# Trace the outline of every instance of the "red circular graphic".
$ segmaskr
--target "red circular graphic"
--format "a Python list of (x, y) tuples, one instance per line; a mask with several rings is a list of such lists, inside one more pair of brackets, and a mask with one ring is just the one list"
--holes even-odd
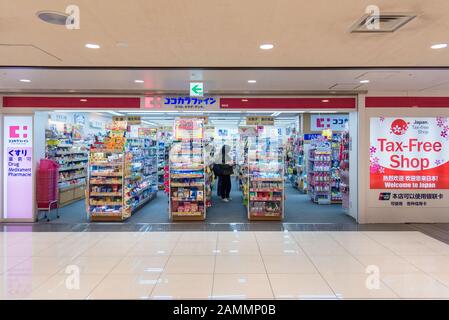
[(391, 132), (395, 134), (396, 135), (401, 135), (405, 134), (408, 128), (408, 123), (402, 119), (397, 119), (393, 121), (391, 125)]

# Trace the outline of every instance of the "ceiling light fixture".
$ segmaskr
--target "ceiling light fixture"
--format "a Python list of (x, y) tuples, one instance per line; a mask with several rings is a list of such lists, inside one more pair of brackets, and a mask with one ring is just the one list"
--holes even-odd
[(328, 99), (323, 99), (325, 100), (321, 100), (321, 102), (326, 103), (330, 102), (329, 101)]
[(144, 80), (134, 80), (135, 83), (144, 83)]
[(364, 84), (369, 83), (370, 83), (370, 80), (360, 80), (360, 83)]
[(259, 46), (259, 48), (263, 50), (270, 50), (274, 48), (274, 45), (269, 43), (266, 43)]
[(248, 99), (243, 99), (240, 101), (244, 102), (248, 102)]
[(26, 83), (30, 83), (32, 81), (28, 79), (21, 79), (18, 81)]
[(67, 25), (67, 21), (69, 17), (69, 15), (65, 13), (61, 12), (46, 10), (42, 11), (38, 11), (36, 14), (39, 19), (47, 23), (53, 24), (56, 25)]
[(87, 43), (86, 45), (85, 43), (85, 47), (91, 49), (99, 49), (100, 47), (100, 45), (91, 43)]
[(255, 83), (258, 81), (254, 80), (249, 80), (246, 82), (251, 83)]
[(87, 99), (80, 99), (80, 102), (87, 102)]
[(440, 49), (447, 48), (448, 46), (448, 44), (446, 43), (438, 43), (440, 44), (435, 44), (431, 46), (431, 49)]

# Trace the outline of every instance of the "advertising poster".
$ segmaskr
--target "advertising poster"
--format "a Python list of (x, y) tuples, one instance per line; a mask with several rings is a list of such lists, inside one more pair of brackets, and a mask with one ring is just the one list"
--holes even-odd
[(4, 184), (3, 188), (4, 196), (4, 217), (10, 219), (33, 219), (33, 200), (33, 143), (32, 139), (33, 129), (33, 120), (32, 116), (4, 116), (4, 133), (5, 141), (3, 158), (4, 166)]
[(175, 119), (175, 139), (203, 139), (203, 120), (195, 119)]
[(376, 117), (370, 119), (370, 190), (377, 190), (376, 197), (371, 197), (371, 206), (412, 207), (442, 207), (449, 206), (448, 198), (449, 194), (449, 126), (448, 118), (444, 117), (414, 118), (410, 117), (396, 118)]

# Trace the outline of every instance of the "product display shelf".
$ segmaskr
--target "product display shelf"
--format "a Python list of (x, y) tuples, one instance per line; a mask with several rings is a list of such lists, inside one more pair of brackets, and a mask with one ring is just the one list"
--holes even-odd
[(201, 139), (183, 139), (173, 142), (170, 154), (169, 167), (169, 210), (170, 218), (174, 221), (205, 220), (207, 204), (206, 195), (206, 170), (203, 142)]
[(319, 204), (331, 204), (331, 195), (332, 175), (331, 171), (332, 165), (332, 151), (329, 143), (320, 143), (317, 145), (312, 145), (309, 151), (308, 163), (308, 192), (312, 201)]
[(158, 150), (157, 148), (158, 154), (158, 181), (159, 189), (162, 190), (164, 189), (164, 177), (165, 173), (166, 173), (164, 168), (166, 167), (169, 155), (169, 144), (163, 141), (159, 141), (158, 144)]
[(124, 151), (115, 149), (91, 149), (89, 157), (89, 171), (86, 207), (91, 221), (121, 221), (125, 219), (123, 203), (124, 195), (124, 178), (125, 166)]
[(350, 132), (346, 131), (341, 134), (342, 138), (341, 140), (340, 173), (340, 179), (341, 177), (340, 185), (340, 189), (342, 201), (342, 206), (344, 210), (349, 211), (349, 194), (350, 190), (349, 185), (349, 148), (350, 144), (349, 137), (349, 133)]
[(155, 139), (140, 137), (138, 138), (127, 138), (125, 162), (125, 207), (125, 217), (128, 217), (137, 210), (157, 196), (158, 184), (157, 143)]
[(85, 194), (87, 171), (88, 153), (86, 144), (84, 140), (73, 140), (70, 133), (63, 136), (46, 139), (46, 157), (55, 161), (60, 165), (59, 170), (58, 187), (59, 191), (58, 196), (58, 200), (59, 208), (69, 204), (84, 198)]
[(342, 195), (340, 190), (341, 178), (340, 162), (341, 150), (341, 137), (342, 136), (338, 135), (333, 137), (331, 144), (332, 150), (332, 156), (331, 179), (331, 204), (342, 204)]
[(277, 146), (278, 141), (267, 139), (249, 138), (247, 187), (248, 189), (248, 200), (247, 211), (249, 220), (274, 221), (279, 221), (283, 219), (284, 215), (284, 202), (285, 198), (284, 185), (284, 163), (283, 150)]
[(296, 169), (296, 181), (295, 185), (300, 192), (305, 193), (307, 192), (307, 182), (306, 163), (304, 145), (304, 141), (303, 136), (297, 136), (294, 147), (294, 154)]
[(243, 137), (243, 143), (240, 144), (239, 162), (238, 171), (238, 178), (239, 188), (242, 192), (242, 199), (244, 206), (248, 206), (249, 187), (248, 182), (248, 137)]

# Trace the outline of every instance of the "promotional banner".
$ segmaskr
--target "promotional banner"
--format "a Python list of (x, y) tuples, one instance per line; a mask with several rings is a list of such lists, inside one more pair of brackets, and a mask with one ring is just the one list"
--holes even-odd
[(4, 196), (4, 217), (10, 219), (33, 219), (33, 201), (33, 143), (32, 139), (33, 131), (33, 116), (5, 116), (4, 119), (4, 160), (4, 186), (3, 190)]
[(449, 186), (449, 122), (447, 117), (418, 118), (406, 117), (390, 118), (376, 117), (370, 119), (370, 189), (380, 191), (370, 196), (370, 206), (409, 207), (444, 207), (449, 205), (447, 198)]
[(199, 119), (185, 119), (179, 118), (175, 120), (175, 139), (203, 139), (203, 126), (204, 128), (203, 120)]

